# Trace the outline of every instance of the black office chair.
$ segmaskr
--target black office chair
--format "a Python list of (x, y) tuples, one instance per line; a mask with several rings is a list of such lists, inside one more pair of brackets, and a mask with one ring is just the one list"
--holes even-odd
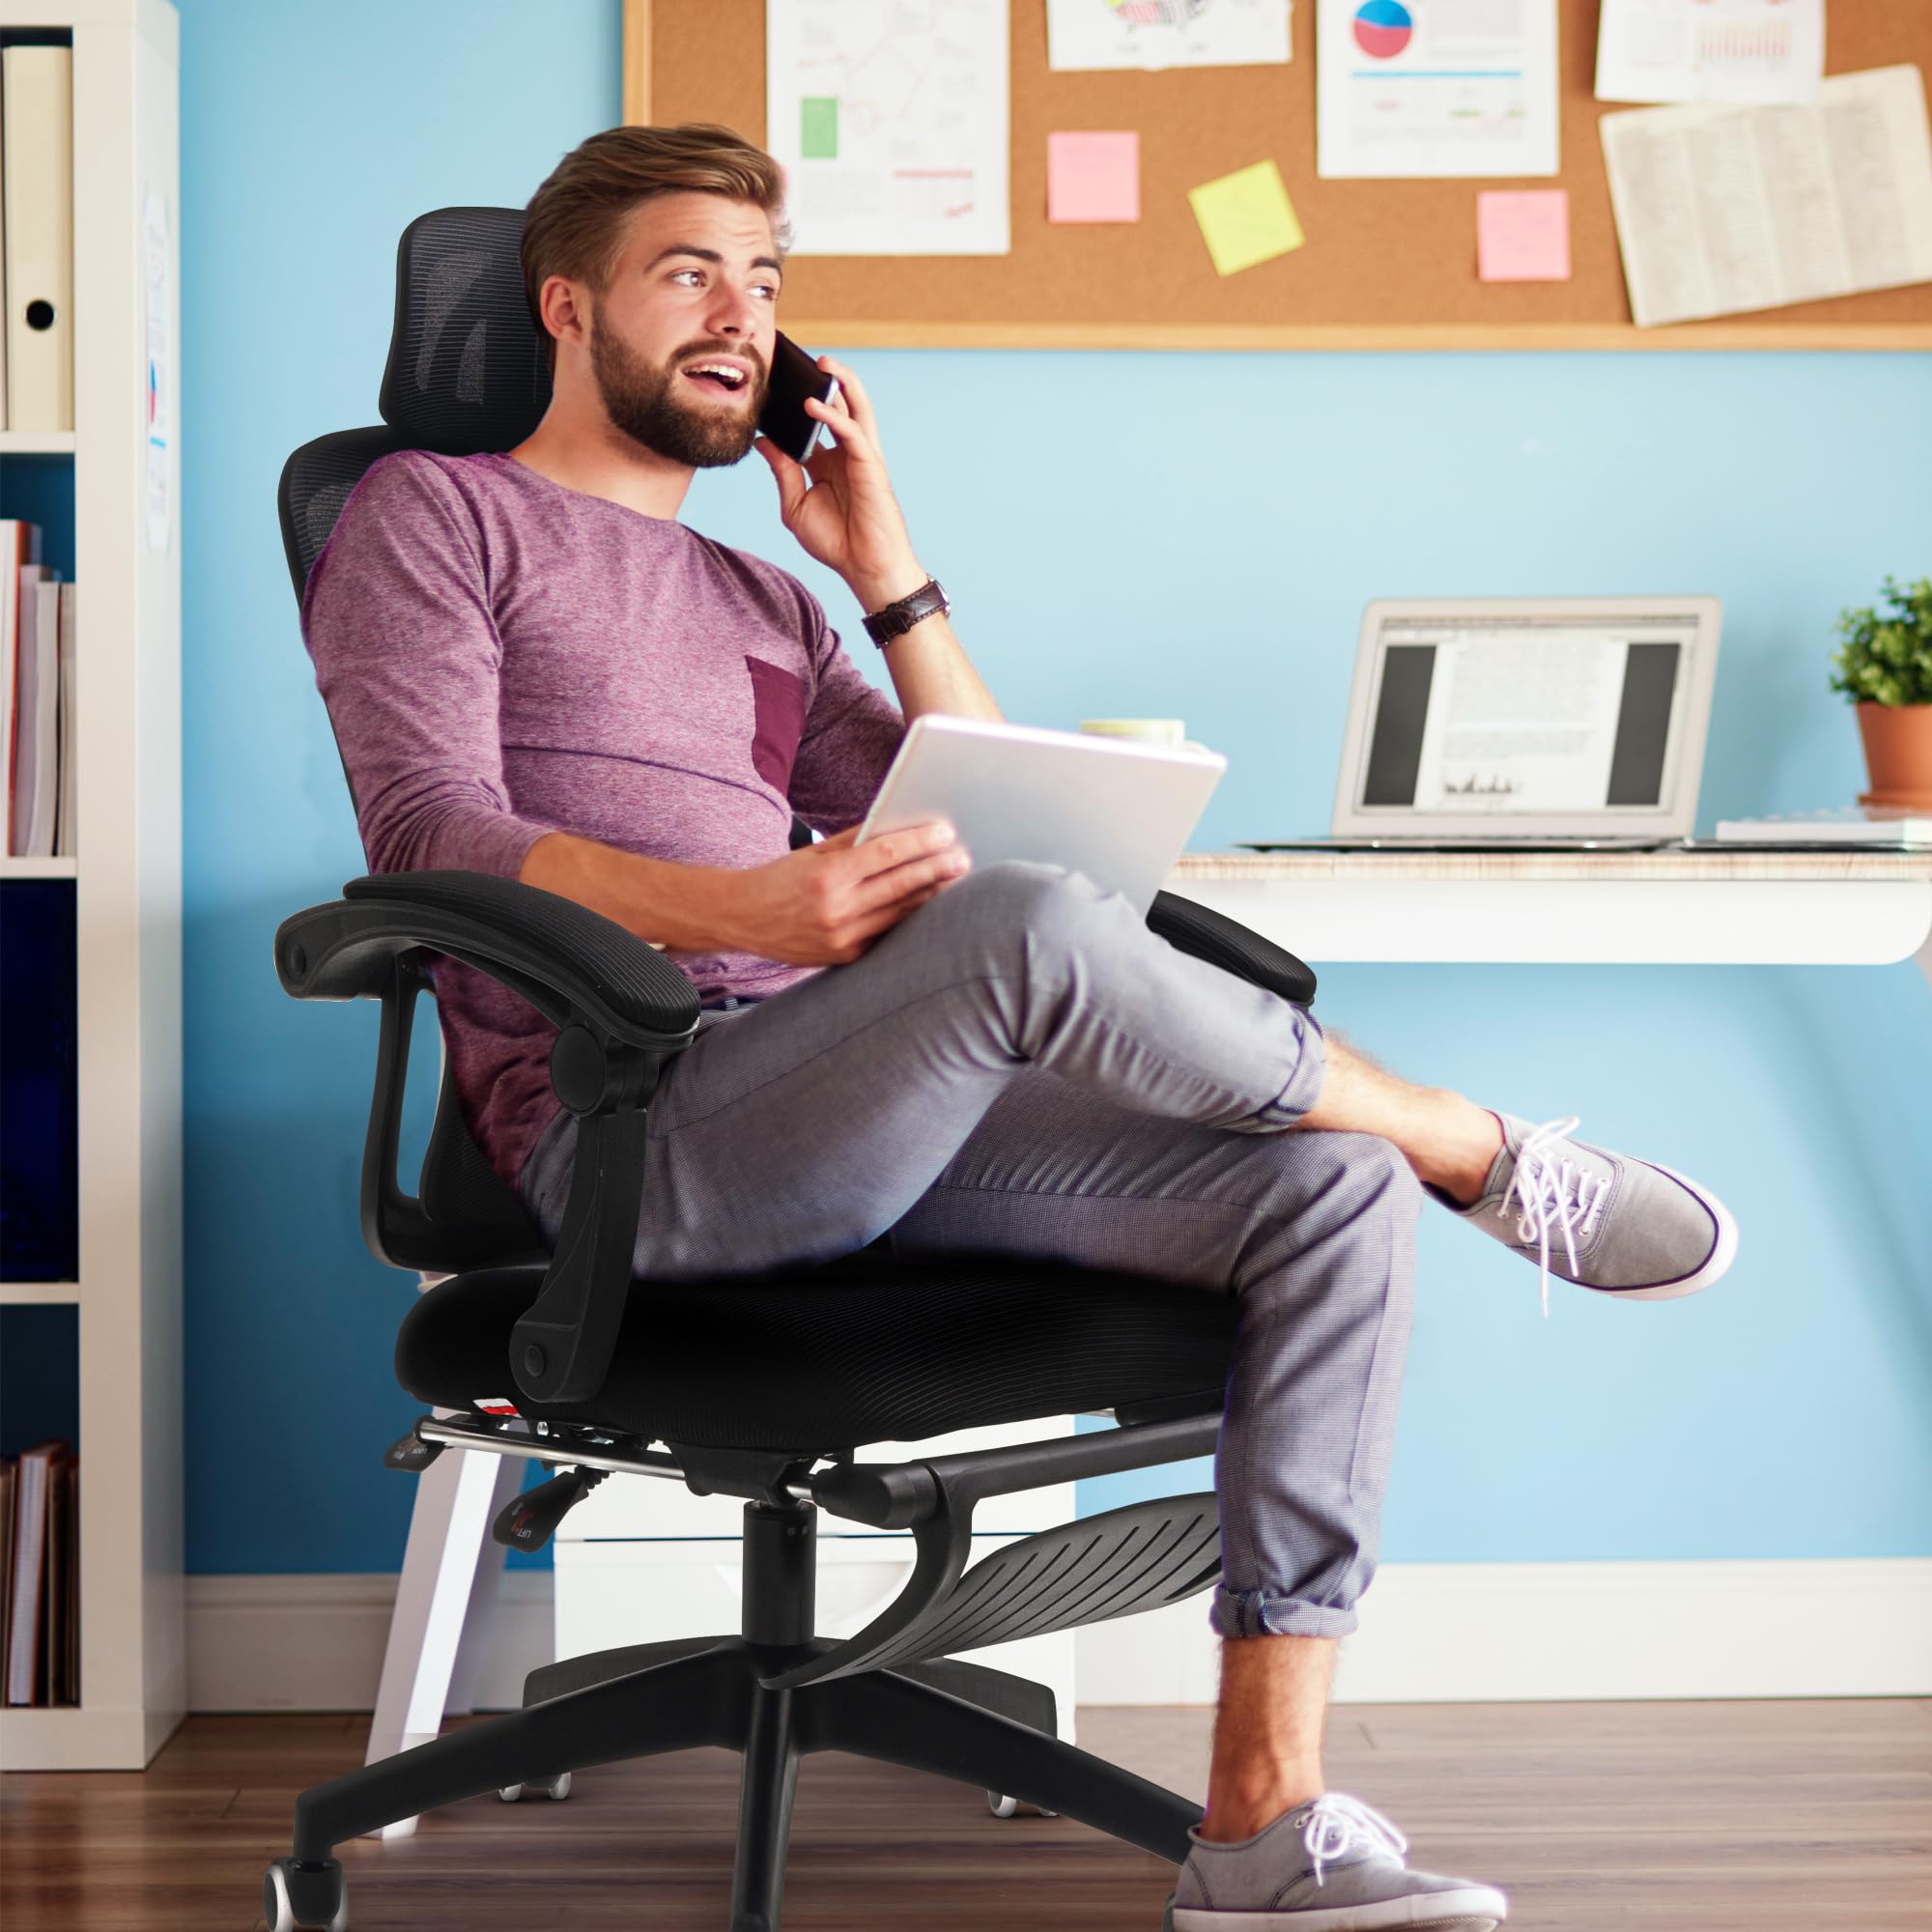
[[(695, 1037), (698, 999), (685, 976), (619, 925), (566, 898), (495, 876), (444, 870), (362, 877), (277, 928), (274, 966), (294, 998), (382, 1002), (377, 1073), (360, 1186), (364, 1240), (384, 1263), (451, 1276), (421, 1294), (403, 1321), (394, 1360), (402, 1386), (433, 1407), (385, 1456), (391, 1467), (419, 1470), (449, 1445), (533, 1459), (564, 1471), (512, 1501), (493, 1532), (513, 1547), (541, 1548), (571, 1504), (614, 1470), (745, 1498), (742, 1630), (567, 1659), (530, 1673), (523, 1706), (316, 1786), (297, 1800), (293, 1856), (269, 1867), (264, 1901), (270, 1932), (348, 1924), (338, 1843), (449, 1802), (522, 1786), (563, 1792), (575, 1769), (704, 1745), (744, 1754), (730, 1926), (778, 1928), (798, 1758), (834, 1748), (932, 1772), (1082, 1821), (1179, 1863), (1200, 1805), (1058, 1740), (1051, 1690), (952, 1654), (1162, 1606), (1214, 1585), (1221, 1568), (1213, 1493), (1139, 1502), (1017, 1541), (968, 1568), (974, 1510), (983, 1497), (1200, 1456), (1215, 1449), (1237, 1299), (1134, 1274), (997, 1256), (895, 1259), (875, 1246), (837, 1261), (710, 1280), (632, 1281), (647, 1109), (667, 1061)], [(518, 264), (522, 211), (469, 207), (422, 214), (400, 239), (395, 321), (377, 426), (324, 436), (294, 452), (279, 482), (281, 530), (298, 597), (350, 491), (372, 462), (394, 449), (505, 450), (533, 431), (551, 392)], [(566, 1215), (555, 1256), (469, 1135), (446, 1069), (415, 1196), (401, 1191), (395, 1165), (412, 1016), (435, 954), (488, 973), (555, 1026), (552, 1084), (580, 1127)], [(878, 1530), (910, 1530), (917, 1561), (900, 1596), (853, 1637), (832, 1642), (814, 1633), (814, 1532), (819, 1509)], [(1232, 922), (1162, 893), (1148, 922), (1169, 943), (1306, 1006), (1315, 980), (1303, 963)], [(996, 1450), (867, 1464), (859, 1449), (977, 1426), (1109, 1410), (1115, 1428)], [(518, 1417), (484, 1414), (476, 1402), (508, 1386)]]

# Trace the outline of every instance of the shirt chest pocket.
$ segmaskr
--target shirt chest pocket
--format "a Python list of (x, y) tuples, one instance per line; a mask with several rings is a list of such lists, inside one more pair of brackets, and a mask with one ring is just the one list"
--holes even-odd
[(799, 745), (806, 712), (805, 683), (795, 673), (747, 653), (745, 661), (751, 679), (753, 702), (753, 764), (758, 776), (782, 795), (786, 794)]

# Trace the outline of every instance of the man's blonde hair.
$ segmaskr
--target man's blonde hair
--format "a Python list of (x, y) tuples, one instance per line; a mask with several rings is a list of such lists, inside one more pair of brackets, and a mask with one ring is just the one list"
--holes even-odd
[(644, 199), (668, 192), (700, 190), (756, 204), (771, 219), (778, 256), (782, 258), (792, 240), (783, 213), (783, 175), (777, 160), (722, 125), (697, 123), (669, 127), (620, 126), (590, 136), (563, 158), (527, 202), (520, 256), (529, 309), (554, 376), (556, 342), (543, 323), (538, 299), (545, 281), (554, 274), (584, 283), (599, 298), (608, 292), (627, 239), (631, 213)]

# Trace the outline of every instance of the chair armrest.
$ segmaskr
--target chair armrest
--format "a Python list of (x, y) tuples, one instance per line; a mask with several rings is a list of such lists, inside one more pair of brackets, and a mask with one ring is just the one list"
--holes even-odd
[(578, 1137), (564, 1222), (541, 1292), (513, 1330), (507, 1369), (516, 1386), (532, 1401), (587, 1402), (605, 1380), (628, 1297), (642, 1189), (646, 1115), (665, 1059), (688, 1045), (696, 1033), (699, 998), (687, 977), (622, 926), (563, 896), (484, 873), (424, 871), (365, 877), (347, 884), (342, 900), (294, 915), (276, 929), (274, 958), (283, 988), (300, 999), (378, 998), (384, 1003), (377, 1079), (363, 1164), (362, 1215), (365, 1239), (381, 1258), (398, 1266), (434, 1266), (433, 1234), (417, 1204), (401, 1196), (393, 1179), (412, 1006), (422, 982), (424, 950), (458, 959), (514, 992), (559, 1029), (551, 1056), (552, 1089), (578, 1122)]
[(655, 950), (620, 925), (573, 900), (517, 881), (467, 871), (422, 871), (365, 876), (347, 883), (342, 900), (294, 915), (277, 928), (274, 956), (284, 989), (295, 998), (335, 1000), (380, 995), (389, 960), (420, 947), (447, 954), (497, 980), (559, 1027), (579, 1019), (628, 1045), (672, 1052), (695, 1037), (699, 998), (690, 980)]
[(1156, 894), (1147, 918), (1148, 926), (1176, 948), (1304, 1008), (1312, 1006), (1317, 986), (1317, 976), (1301, 959), (1231, 918), (1164, 890)]

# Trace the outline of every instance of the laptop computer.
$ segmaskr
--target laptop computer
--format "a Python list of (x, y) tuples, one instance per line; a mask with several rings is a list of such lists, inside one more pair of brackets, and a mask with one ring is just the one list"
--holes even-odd
[(1235, 842), (1254, 850), (1329, 849), (1524, 850), (1649, 849), (1688, 838), (1694, 822), (1722, 611), (1715, 596), (1373, 601), (1364, 612), (1329, 836)]

